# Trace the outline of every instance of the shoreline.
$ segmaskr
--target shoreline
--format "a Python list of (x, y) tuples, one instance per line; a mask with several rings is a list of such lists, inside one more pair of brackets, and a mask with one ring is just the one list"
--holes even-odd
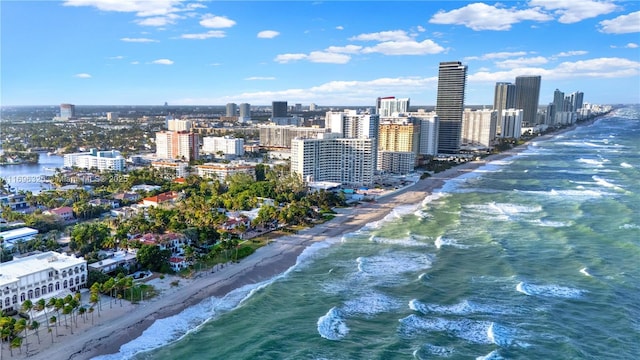
[[(168, 276), (159, 283), (161, 293), (150, 300), (135, 304), (126, 302), (117, 303), (111, 307), (110, 303), (103, 303), (101, 316), (94, 312), (94, 324), (78, 319), (78, 328), (74, 328), (72, 336), (69, 329), (59, 330), (61, 335), (56, 337), (53, 343), (44, 326), (40, 326), (41, 340), (39, 346), (32, 332), (29, 336), (30, 349), (28, 353), (14, 349), (12, 358), (45, 360), (58, 359), (80, 360), (118, 353), (122, 345), (126, 344), (142, 335), (155, 321), (173, 316), (211, 297), (223, 297), (232, 291), (246, 285), (259, 283), (282, 275), (296, 264), (300, 254), (312, 244), (359, 230), (367, 224), (381, 220), (397, 207), (404, 205), (419, 205), (436, 190), (442, 188), (447, 181), (499, 160), (516, 156), (530, 146), (532, 142), (549, 139), (582, 125), (588, 125), (599, 118), (595, 118), (558, 131), (536, 137), (521, 145), (500, 153), (487, 156), (479, 160), (471, 161), (452, 167), (387, 195), (375, 201), (340, 211), (333, 220), (302, 230), (297, 234), (283, 236), (260, 248), (253, 254), (237, 263), (230, 263), (215, 271), (202, 271), (189, 279)], [(10, 352), (5, 343), (2, 349), (3, 355), (9, 356)], [(179, 286), (170, 286), (169, 282), (179, 279)]]

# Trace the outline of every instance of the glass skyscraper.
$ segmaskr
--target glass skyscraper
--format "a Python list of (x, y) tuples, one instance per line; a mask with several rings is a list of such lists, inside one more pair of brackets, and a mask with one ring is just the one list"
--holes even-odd
[(441, 62), (439, 66), (438, 85), (436, 111), (439, 118), (438, 147), (438, 153), (449, 154), (459, 153), (460, 147), (462, 123), (463, 116), (467, 66), (457, 61), (451, 62)]
[(515, 81), (516, 91), (516, 108), (523, 110), (523, 123), (524, 127), (537, 125), (537, 113), (539, 102), (539, 98), (541, 83), (541, 76), (517, 76)]

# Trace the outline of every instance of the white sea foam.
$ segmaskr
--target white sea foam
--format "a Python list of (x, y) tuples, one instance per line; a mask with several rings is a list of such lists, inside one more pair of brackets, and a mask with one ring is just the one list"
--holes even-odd
[(553, 228), (566, 227), (571, 225), (571, 224), (567, 222), (558, 221), (554, 221), (542, 219), (534, 219), (536, 220), (531, 220), (530, 223), (536, 224), (536, 225), (544, 227), (555, 227)]
[(280, 276), (259, 283), (247, 285), (232, 291), (222, 298), (211, 297), (194, 306), (188, 307), (178, 314), (167, 318), (157, 320), (137, 338), (121, 346), (118, 353), (95, 357), (94, 360), (103, 360), (130, 359), (137, 353), (149, 351), (179, 340), (191, 332), (195, 331), (207, 321), (216, 318), (221, 314), (230, 311), (239, 306), (247, 299), (251, 297), (256, 291), (270, 284)]
[(517, 284), (516, 289), (517, 291), (530, 296), (554, 297), (561, 298), (578, 298), (582, 296), (585, 291), (583, 290), (560, 286), (555, 284), (549, 285), (538, 285), (521, 282)]
[(372, 242), (381, 244), (398, 245), (408, 247), (426, 247), (430, 246), (426, 242), (414, 239), (413, 235), (405, 238), (395, 239), (372, 236), (370, 239)]
[(387, 252), (383, 254), (366, 257), (359, 257), (356, 259), (359, 273), (379, 279), (383, 279), (408, 272), (417, 272), (431, 267), (433, 259), (433, 255), (414, 252), (392, 251), (394, 252)]
[(608, 181), (607, 180), (594, 175), (592, 178), (596, 183), (597, 184), (604, 187), (611, 188), (617, 191), (625, 191), (624, 188), (623, 188)]
[(485, 204), (480, 204), (466, 205), (465, 209), (470, 210), (466, 213), (471, 216), (478, 216), (484, 218), (489, 218), (493, 220), (511, 221), (520, 218), (524, 214), (536, 213), (542, 210), (541, 206), (537, 205), (530, 206), (508, 203), (502, 203), (490, 202)]
[(633, 165), (630, 164), (625, 162), (623, 162), (619, 165), (624, 168), (633, 168)]
[(356, 298), (346, 301), (341, 309), (345, 315), (366, 315), (370, 316), (391, 311), (402, 307), (402, 303), (398, 300), (377, 292), (370, 292)]
[(399, 331), (403, 336), (412, 337), (424, 332), (444, 332), (469, 342), (477, 344), (495, 344), (501, 346), (507, 346), (513, 343), (513, 331), (505, 327), (493, 323), (489, 321), (478, 321), (466, 319), (461, 319), (451, 320), (435, 317), (426, 318), (413, 314), (399, 320), (400, 324)]
[(321, 337), (330, 340), (339, 340), (345, 337), (348, 333), (349, 329), (345, 322), (343, 318), (343, 314), (341, 310), (335, 307), (333, 307), (323, 316), (318, 319), (317, 324), (317, 329)]
[(493, 351), (486, 355), (476, 357), (476, 360), (501, 360), (505, 359), (503, 357), (499, 355), (498, 350), (493, 350)]
[(585, 158), (580, 158), (576, 161), (584, 164), (591, 165), (596, 167), (600, 167), (604, 166), (604, 161), (602, 160), (593, 159)]
[(421, 352), (422, 353), (426, 353), (427, 356), (424, 358), (430, 358), (433, 356), (446, 357), (450, 357), (455, 353), (455, 349), (452, 347), (447, 347), (439, 346), (431, 344), (424, 344), (421, 348), (416, 350), (413, 354), (416, 359), (423, 359), (419, 356)]
[(413, 298), (409, 303), (409, 308), (426, 315), (430, 314), (451, 315), (465, 315), (482, 313), (487, 314), (509, 314), (513, 312), (509, 310), (476, 303), (471, 301), (465, 300), (455, 304), (449, 305), (427, 304)]
[(457, 248), (462, 249), (466, 249), (470, 247), (467, 245), (459, 244), (455, 239), (449, 238), (445, 238), (441, 236), (438, 236), (434, 242), (434, 245), (439, 249), (443, 246), (448, 246)]
[(580, 272), (581, 273), (586, 276), (591, 277), (593, 276), (588, 272), (588, 271), (587, 267), (585, 267), (581, 269)]
[(640, 229), (640, 225), (634, 224), (624, 224), (619, 226), (619, 229)]

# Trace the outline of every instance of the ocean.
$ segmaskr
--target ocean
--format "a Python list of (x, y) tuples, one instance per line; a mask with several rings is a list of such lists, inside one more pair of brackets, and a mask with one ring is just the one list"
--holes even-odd
[(296, 266), (274, 279), (239, 289), (222, 298), (211, 298), (171, 318), (158, 320), (138, 338), (123, 346), (118, 354), (98, 357), (104, 359), (470, 359), (637, 359), (640, 354), (640, 106), (621, 108), (594, 122), (541, 141), (531, 141), (524, 152), (488, 165), (450, 181), (419, 204), (397, 208), (384, 219), (351, 233), (309, 247), (300, 257)]

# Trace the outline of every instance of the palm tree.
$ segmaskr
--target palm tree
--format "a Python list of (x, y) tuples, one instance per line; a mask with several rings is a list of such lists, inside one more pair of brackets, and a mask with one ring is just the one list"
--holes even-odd
[(33, 317), (32, 311), (34, 306), (33, 302), (29, 299), (28, 299), (24, 301), (21, 307), (21, 310), (24, 311), (29, 312), (29, 318), (32, 319)]
[[(64, 299), (60, 298), (55, 300), (55, 307), (57, 314), (58, 324), (60, 324), (60, 310), (64, 308), (65, 304), (65, 303)], [(66, 325), (66, 317), (65, 319), (65, 327)]]
[[(23, 331), (25, 332), (25, 337), (24, 335), (25, 342), (26, 347), (27, 345), (27, 353), (28, 351), (28, 342), (26, 342), (27, 332), (27, 328), (28, 330), (26, 319), (22, 318), (21, 319), (17, 321), (14, 325), (14, 331), (17, 335), (18, 334)], [(21, 348), (22, 340), (23, 339), (18, 336), (16, 336), (16, 338), (20, 338), (20, 351), (21, 353)]]
[(34, 331), (36, 335), (38, 340), (38, 344), (40, 344), (39, 332), (38, 331), (40, 325), (37, 321), (33, 320), (34, 321), (31, 321), (29, 328)]
[[(49, 320), (49, 323), (54, 324), (55, 327), (56, 337), (58, 336), (57, 326), (58, 320), (56, 317), (57, 316), (51, 316)], [(53, 334), (52, 336), (52, 343), (53, 341)]]

